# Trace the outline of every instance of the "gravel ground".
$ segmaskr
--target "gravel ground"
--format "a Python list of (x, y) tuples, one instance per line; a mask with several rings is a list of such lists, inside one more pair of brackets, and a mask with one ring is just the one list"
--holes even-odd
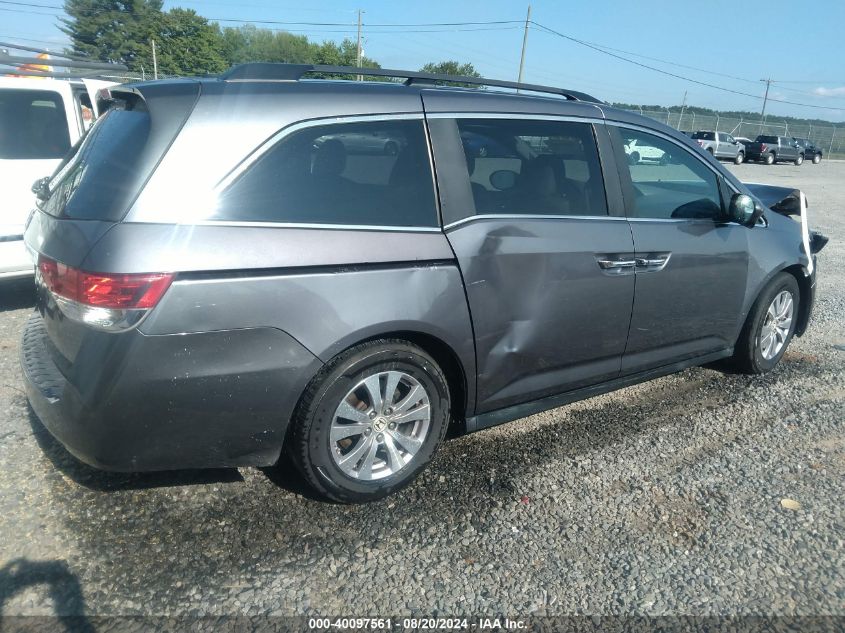
[[(32, 417), (20, 384), (17, 342), (33, 300), (25, 283), (0, 292), (0, 614), (329, 614), (336, 615), (483, 614), (716, 614), (845, 615), (845, 529), (843, 424), (845, 412), (845, 162), (820, 164), (730, 167), (744, 180), (802, 186), (811, 200), (812, 224), (833, 239), (819, 258), (818, 306), (808, 334), (794, 341), (780, 366), (768, 376), (754, 378), (698, 368), (448, 442), (423, 477), (399, 495), (369, 506), (345, 507), (312, 500), (286, 468), (131, 475), (104, 474), (82, 465), (55, 443)], [(782, 506), (784, 498), (798, 502), (797, 510)]]

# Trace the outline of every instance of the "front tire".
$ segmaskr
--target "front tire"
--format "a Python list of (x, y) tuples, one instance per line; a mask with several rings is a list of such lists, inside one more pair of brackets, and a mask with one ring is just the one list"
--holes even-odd
[(743, 152), (738, 152), (734, 160), (734, 164), (738, 165), (742, 164), (744, 162), (745, 156)]
[(449, 390), (445, 376), (435, 361), (420, 348), (402, 340), (375, 340), (353, 347), (329, 362), (307, 388), (295, 413), (288, 450), (298, 468), (311, 486), (324, 497), (344, 503), (357, 503), (377, 500), (397, 491), (412, 481), (433, 457), (447, 430), (450, 408)]
[(767, 372), (774, 368), (783, 356), (793, 336), (797, 322), (800, 294), (797, 282), (791, 274), (783, 272), (777, 275), (763, 291), (750, 312), (736, 345), (733, 359), (736, 367), (744, 373), (759, 374)]
[(796, 166), (800, 166), (804, 161), (804, 156), (803, 154), (799, 154), (799, 156), (795, 159), (794, 163)]

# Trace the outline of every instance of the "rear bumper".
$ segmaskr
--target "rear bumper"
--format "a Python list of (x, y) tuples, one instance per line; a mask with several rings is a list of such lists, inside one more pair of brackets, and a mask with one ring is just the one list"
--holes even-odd
[(304, 388), (323, 363), (285, 333), (271, 328), (261, 328), (151, 337), (136, 331), (113, 337), (119, 345), (90, 345), (92, 352), (79, 356), (66, 377), (53, 360), (54, 352), (41, 316), (35, 312), (27, 322), (20, 350), (27, 396), (35, 413), (51, 434), (79, 459), (99, 469), (121, 471), (146, 471), (194, 468), (273, 465), (278, 459), (289, 420)]

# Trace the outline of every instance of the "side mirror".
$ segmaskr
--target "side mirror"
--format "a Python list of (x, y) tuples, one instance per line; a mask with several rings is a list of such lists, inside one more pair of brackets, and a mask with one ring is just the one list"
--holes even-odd
[(48, 185), (51, 179), (48, 175), (47, 177), (43, 177), (35, 181), (31, 187), (31, 191), (36, 195), (37, 199), (42, 201), (46, 200), (49, 195), (49, 190)]
[(752, 197), (746, 194), (738, 193), (731, 198), (728, 214), (729, 220), (733, 221), (748, 227), (753, 227), (761, 216), (763, 212), (763, 207), (756, 203)]

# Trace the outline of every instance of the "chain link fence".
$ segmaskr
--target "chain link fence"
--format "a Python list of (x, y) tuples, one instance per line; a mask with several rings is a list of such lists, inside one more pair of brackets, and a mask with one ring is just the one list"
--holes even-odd
[(845, 158), (845, 126), (804, 124), (772, 123), (757, 117), (723, 117), (719, 115), (703, 115), (692, 112), (654, 111), (635, 109), (633, 111), (666, 124), (681, 131), (696, 131), (700, 130), (726, 132), (732, 135), (754, 139), (757, 135), (766, 134), (809, 139), (818, 147), (822, 149), (825, 156), (841, 159)]

